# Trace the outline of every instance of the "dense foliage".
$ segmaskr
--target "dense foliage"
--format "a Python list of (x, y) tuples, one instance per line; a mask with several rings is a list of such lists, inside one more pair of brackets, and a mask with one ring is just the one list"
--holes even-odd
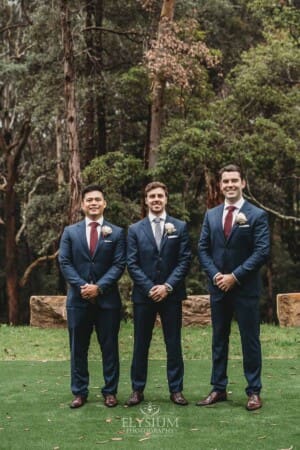
[[(56, 0), (50, 1), (0, 0), (0, 269), (0, 304), (2, 320), (7, 320), (8, 305), (6, 260), (9, 253), (9, 218), (15, 217), (16, 246), (13, 250), (19, 282), (27, 267), (38, 258), (55, 254), (63, 227), (68, 219), (69, 154), (66, 115), (61, 11), (63, 6), (69, 8), (74, 51), (75, 89), (81, 170), (84, 183), (100, 182), (105, 189), (109, 206), (107, 218), (125, 227), (144, 213), (142, 194), (144, 183), (153, 178), (164, 180), (170, 189), (169, 210), (189, 222), (195, 258), (188, 279), (189, 293), (206, 292), (205, 278), (200, 271), (196, 256), (196, 246), (205, 209), (219, 201), (215, 174), (222, 163), (237, 162), (243, 166), (247, 175), (247, 197), (269, 211), (272, 240), (272, 258), (264, 271), (263, 320), (274, 321), (276, 293), (299, 290), (298, 277), (300, 266), (299, 218), (300, 72), (300, 2), (289, 0), (173, 0), (174, 16), (170, 26), (163, 28), (160, 16), (164, 2), (158, 0), (78, 1)], [(19, 322), (28, 321), (28, 299), (31, 294), (64, 294), (65, 287), (54, 258), (42, 262), (35, 267), (19, 292)], [(155, 82), (164, 91), (159, 101), (162, 111), (155, 166), (149, 169), (147, 162), (151, 133)], [(128, 300), (130, 283), (126, 275), (122, 281), (123, 297)], [(25, 123), (30, 123), (30, 133), (22, 143)], [(20, 142), (20, 152), (10, 164)]]

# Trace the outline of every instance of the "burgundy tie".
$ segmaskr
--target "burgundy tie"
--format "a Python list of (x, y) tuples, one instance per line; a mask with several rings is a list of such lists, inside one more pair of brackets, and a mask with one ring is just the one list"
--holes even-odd
[(233, 215), (233, 211), (237, 208), (234, 206), (230, 206), (226, 208), (228, 212), (227, 213), (225, 217), (224, 226), (224, 233), (226, 240), (230, 234), (232, 227)]
[(91, 222), (90, 224), (91, 228), (90, 237), (90, 252), (93, 257), (97, 244), (98, 240), (98, 231), (97, 233), (98, 222)]

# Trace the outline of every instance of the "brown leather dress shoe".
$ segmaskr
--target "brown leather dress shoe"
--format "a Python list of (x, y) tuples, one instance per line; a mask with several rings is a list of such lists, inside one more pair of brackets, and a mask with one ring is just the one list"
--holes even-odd
[(262, 407), (262, 401), (259, 395), (255, 394), (251, 394), (250, 396), (249, 394), (248, 401), (246, 407), (247, 410), (252, 411), (256, 410)]
[(170, 398), (172, 402), (178, 405), (184, 406), (188, 405), (188, 402), (185, 398), (181, 392), (177, 392), (175, 393), (171, 393)]
[(113, 407), (117, 406), (118, 402), (116, 396), (112, 394), (107, 394), (109, 395), (104, 395), (104, 405), (108, 407)]
[(137, 405), (143, 401), (144, 399), (144, 394), (141, 392), (137, 391), (133, 391), (130, 396), (129, 398), (125, 403), (125, 405), (129, 406), (133, 406)]
[(72, 408), (73, 409), (81, 407), (87, 402), (87, 398), (83, 396), (76, 396), (72, 402), (71, 401), (70, 408)]
[(214, 404), (221, 401), (226, 401), (227, 399), (227, 393), (225, 392), (212, 391), (204, 400), (201, 400), (196, 403), (196, 406), (206, 406)]

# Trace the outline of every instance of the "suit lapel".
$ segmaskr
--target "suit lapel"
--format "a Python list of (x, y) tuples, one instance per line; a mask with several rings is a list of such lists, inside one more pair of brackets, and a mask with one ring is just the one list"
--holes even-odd
[[(232, 227), (232, 229), (227, 241), (227, 242), (231, 240), (234, 235), (234, 234), (238, 228), (238, 224), (236, 223), (234, 223)], [(248, 210), (248, 207), (249, 203), (245, 200), (239, 212), (243, 212), (247, 217), (246, 211)]]
[(216, 226), (219, 233), (223, 236), (225, 242), (225, 238), (224, 233), (222, 220), (224, 208), (224, 204), (221, 204), (217, 209), (215, 213), (216, 215)]
[(112, 228), (109, 222), (107, 222), (104, 218), (102, 225), (99, 236), (97, 244), (93, 257), (93, 259), (98, 252), (99, 251), (101, 251), (101, 247), (104, 245), (104, 241), (107, 237), (107, 239), (111, 239), (110, 235), (109, 235), (105, 237), (103, 236), (102, 231), (101, 232), (103, 226), (107, 226), (111, 228)]
[[(167, 234), (164, 230), (163, 232), (160, 248), (160, 250), (161, 252), (168, 239)], [(174, 224), (174, 228), (175, 226), (175, 224), (173, 222), (171, 217), (167, 215), (166, 217), (165, 224), (167, 223), (171, 223)], [(165, 227), (164, 228), (165, 230)]]
[(77, 224), (78, 230), (79, 240), (84, 251), (90, 255), (86, 234), (86, 228), (85, 219)]
[(142, 228), (144, 233), (150, 241), (155, 248), (157, 249), (157, 248), (153, 232), (150, 221), (148, 217), (146, 217), (142, 222)]

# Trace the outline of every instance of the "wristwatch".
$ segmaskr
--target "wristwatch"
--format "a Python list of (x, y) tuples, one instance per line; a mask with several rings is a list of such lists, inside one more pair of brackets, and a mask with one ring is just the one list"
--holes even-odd
[(172, 286), (167, 283), (164, 283), (164, 286), (166, 286), (168, 294), (169, 292), (170, 294), (173, 290)]

